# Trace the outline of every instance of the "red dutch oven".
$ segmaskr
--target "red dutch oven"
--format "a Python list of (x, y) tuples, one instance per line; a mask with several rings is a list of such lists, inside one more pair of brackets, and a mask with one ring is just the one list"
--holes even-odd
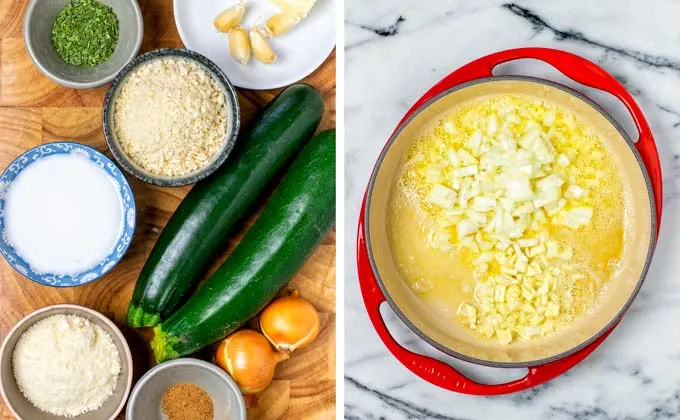
[[(412, 372), (431, 383), (448, 390), (475, 395), (496, 395), (522, 391), (550, 380), (576, 365), (599, 346), (618, 323), (640, 289), (648, 269), (659, 232), (662, 208), (662, 181), (660, 164), (653, 136), (641, 110), (632, 97), (616, 79), (592, 62), (563, 51), (543, 48), (521, 48), (491, 54), (465, 65), (444, 78), (420, 98), (405, 115), (386, 144), (374, 168), (364, 199), (358, 228), (357, 257), (360, 284), (365, 305), (374, 328), (389, 351)], [(424, 306), (402, 279), (390, 252), (385, 221), (391, 186), (408, 147), (423, 129), (439, 119), (447, 111), (477, 98), (506, 94), (517, 94), (549, 100), (567, 108), (593, 127), (599, 133), (618, 163), (627, 194), (626, 207), (628, 220), (621, 269), (608, 281), (600, 303), (562, 333), (556, 333), (544, 338), (502, 346), (473, 336), (460, 327), (442, 327), (442, 322)], [(388, 330), (379, 309), (383, 302), (388, 303), (403, 322), (425, 341), (441, 351), (460, 359), (482, 365), (496, 367), (528, 367), (526, 377), (508, 383), (493, 385), (482, 384), (469, 379), (447, 364), (433, 358), (411, 352), (397, 343)], [(578, 92), (548, 80), (519, 76), (492, 76), (492, 70), (501, 63), (525, 58), (538, 59), (551, 65), (568, 77), (582, 84), (608, 92), (623, 102), (632, 116), (640, 139), (635, 143), (604, 109)]]

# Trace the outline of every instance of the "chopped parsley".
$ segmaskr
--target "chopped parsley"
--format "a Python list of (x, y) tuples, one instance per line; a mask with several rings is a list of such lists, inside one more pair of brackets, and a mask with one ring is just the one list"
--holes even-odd
[(95, 0), (73, 0), (59, 12), (52, 30), (52, 41), (56, 51), (63, 61), (69, 64), (82, 67), (93, 67), (106, 61), (113, 53), (119, 39), (119, 22), (113, 10), (108, 6), (102, 4)]

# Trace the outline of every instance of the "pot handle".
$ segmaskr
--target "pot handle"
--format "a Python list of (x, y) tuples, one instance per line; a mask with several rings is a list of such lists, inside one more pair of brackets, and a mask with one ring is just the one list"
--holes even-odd
[(656, 215), (656, 234), (658, 240), (662, 210), (662, 177), (661, 168), (656, 147), (651, 130), (642, 111), (632, 96), (618, 80), (594, 63), (581, 57), (564, 51), (547, 48), (530, 47), (513, 49), (502, 51), (485, 56), (466, 64), (444, 78), (423, 95), (407, 113), (400, 125), (418, 108), (438, 94), (455, 86), (477, 79), (491, 77), (493, 69), (500, 64), (519, 59), (536, 59), (551, 65), (569, 78), (584, 85), (608, 92), (620, 100), (627, 108), (633, 119), (639, 134), (639, 139), (634, 145), (640, 155), (650, 177)]
[[(589, 345), (571, 356), (543, 365), (528, 368), (528, 372), (525, 377), (508, 383), (493, 385), (479, 383), (467, 378), (450, 365), (431, 357), (415, 353), (403, 347), (392, 337), (380, 313), (380, 306), (386, 299), (375, 278), (369, 260), (364, 234), (364, 223), (363, 217), (358, 226), (357, 247), (357, 260), (362, 293), (365, 305), (370, 319), (381, 340), (392, 354), (405, 366), (416, 375), (429, 382), (444, 389), (466, 394), (488, 396), (505, 394), (523, 391), (548, 381), (563, 373), (581, 361), (599, 346), (609, 334), (611, 329)], [(363, 215), (365, 203), (364, 198)]]

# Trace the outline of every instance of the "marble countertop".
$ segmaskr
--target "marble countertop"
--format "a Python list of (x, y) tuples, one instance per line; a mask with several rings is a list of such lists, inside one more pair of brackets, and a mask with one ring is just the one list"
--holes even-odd
[[(678, 198), (680, 174), (680, 1), (665, 0), (629, 1), (522, 1), (516, 2), (448, 0), (346, 0), (346, 144), (346, 337), (345, 418), (360, 420), (452, 419), (461, 420), (562, 419), (595, 420), (632, 419), (651, 420), (680, 418), (680, 292), (680, 210)], [(571, 371), (547, 384), (519, 394), (496, 397), (472, 397), (444, 391), (414, 376), (386, 351), (369, 322), (360, 295), (356, 273), (354, 241), (360, 203), (369, 174), (380, 149), (402, 115), (427, 88), (458, 67), (489, 52), (524, 46), (544, 46), (567, 50), (598, 63), (623, 82), (641, 106), (655, 134), (664, 173), (664, 217), (660, 240), (644, 287), (620, 325), (599, 349)], [(523, 376), (524, 370), (482, 368), (448, 358), (443, 358), (476, 380), (499, 383)], [(421, 353), (442, 357), (437, 351), (424, 344), (385, 307), (384, 315), (391, 330), (401, 343)], [(519, 73), (566, 81), (548, 65), (524, 60), (498, 67), (497, 74)], [(633, 124), (621, 105), (604, 93), (587, 91), (631, 131)]]

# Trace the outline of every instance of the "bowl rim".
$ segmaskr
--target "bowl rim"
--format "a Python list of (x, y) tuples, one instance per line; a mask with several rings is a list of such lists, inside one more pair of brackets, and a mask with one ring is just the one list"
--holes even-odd
[[(145, 53), (133, 59), (118, 73), (108, 89), (103, 103), (102, 124), (106, 142), (112, 154), (116, 160), (125, 170), (136, 178), (146, 183), (163, 187), (178, 187), (193, 184), (209, 176), (223, 165), (232, 152), (237, 142), (241, 126), (241, 111), (237, 93), (231, 81), (220, 67), (204, 55), (185, 48), (159, 48)], [(114, 110), (115, 102), (114, 97), (130, 73), (135, 69), (146, 63), (163, 58), (178, 58), (192, 61), (207, 69), (208, 73), (223, 87), (226, 102), (225, 106), (230, 106), (232, 117), (231, 129), (224, 136), (224, 142), (211, 161), (204, 166), (189, 174), (175, 177), (160, 176), (139, 168), (123, 151), (115, 135), (113, 123), (110, 123)]]
[(245, 401), (240, 389), (234, 380), (224, 370), (213, 364), (200, 359), (185, 357), (158, 364), (149, 370), (139, 379), (130, 393), (125, 415), (127, 419), (132, 420), (132, 410), (142, 389), (149, 382), (152, 377), (161, 371), (167, 369), (171, 369), (176, 366), (192, 366), (201, 369), (208, 370), (216, 374), (224, 380), (235, 395), (242, 415), (241, 418), (234, 420), (247, 420)]
[[(43, 285), (60, 288), (78, 287), (95, 281), (107, 274), (123, 259), (132, 242), (137, 223), (136, 210), (136, 201), (130, 185), (123, 172), (116, 166), (114, 162), (103, 153), (90, 146), (79, 143), (67, 141), (40, 144), (25, 151), (10, 162), (0, 175), (0, 180), (4, 178), (9, 170), (17, 161), (43, 147), (54, 147), (65, 146), (84, 149), (95, 155), (108, 165), (109, 164), (118, 177), (117, 182), (121, 183), (120, 187), (130, 195), (130, 199), (127, 203), (121, 196), (123, 204), (122, 225), (120, 234), (113, 246), (113, 250), (121, 245), (120, 257), (115, 257), (112, 264), (99, 272), (97, 276), (78, 284), (72, 283), (67, 284), (59, 283), (51, 283), (44, 280), (33, 269), (25, 273), (18, 269), (16, 264), (18, 259), (28, 267), (31, 266), (12, 248), (12, 254), (8, 250), (5, 241), (0, 241), (0, 253), (15, 271), (30, 280)], [(43, 273), (44, 276), (60, 277), (62, 279), (72, 279), (92, 271), (94, 267), (92, 267), (80, 273), (64, 275), (52, 273)], [(45, 157), (60, 153), (52, 153), (43, 155), (27, 165), (28, 166)], [(128, 213), (133, 215), (131, 227), (128, 218)], [(126, 244), (125, 237), (128, 230), (130, 239)], [(107, 257), (112, 256), (116, 252), (110, 252)], [(4, 213), (0, 218), (0, 220), (4, 220)], [(3, 196), (0, 201), (5, 201)], [(21, 172), (24, 168), (17, 173)]]
[(127, 0), (133, 7), (136, 19), (137, 35), (132, 49), (121, 65), (109, 74), (97, 80), (90, 82), (82, 82), (66, 79), (51, 72), (44, 66), (38, 55), (33, 47), (32, 40), (33, 39), (29, 23), (32, 18), (37, 6), (42, 0), (30, 0), (25, 11), (22, 23), (22, 28), (24, 43), (32, 61), (41, 73), (54, 82), (65, 87), (75, 89), (89, 89), (99, 87), (108, 83), (115, 78), (120, 71), (132, 60), (137, 56), (142, 45), (144, 29), (143, 17), (141, 9), (137, 0)]
[[(477, 365), (498, 368), (531, 368), (560, 360), (577, 353), (594, 342), (616, 326), (630, 307), (641, 289), (646, 279), (654, 253), (657, 224), (655, 201), (651, 185), (651, 180), (640, 154), (635, 147), (635, 142), (618, 121), (602, 106), (581, 92), (563, 84), (547, 79), (532, 76), (510, 75), (496, 75), (474, 79), (454, 86), (442, 91), (418, 107), (407, 119), (400, 123), (384, 145), (372, 169), (366, 192), (366, 205), (361, 217), (364, 221), (363, 228), (369, 264), (377, 283), (387, 302), (399, 319), (424, 342), (447, 355)], [(567, 93), (584, 102), (602, 115), (619, 132), (638, 164), (645, 184), (650, 206), (650, 236), (646, 259), (634, 288), (617, 314), (611, 319), (597, 332), (581, 343), (555, 355), (536, 360), (516, 362), (500, 362), (469, 356), (440, 344), (415, 325), (401, 310), (388, 292), (380, 275), (373, 254), (370, 235), (370, 215), (372, 193), (374, 189), (378, 172), (393, 143), (406, 126), (426, 108), (447, 95), (470, 86), (503, 80), (531, 82), (557, 89)]]
[[(123, 409), (127, 401), (131, 391), (134, 365), (130, 348), (128, 342), (120, 329), (116, 324), (103, 314), (96, 310), (84, 306), (73, 304), (56, 304), (54, 305), (46, 306), (33, 311), (24, 316), (13, 326), (4, 339), (0, 348), (0, 359), (4, 357), (10, 340), (16, 333), (20, 327), (28, 323), (38, 315), (48, 311), (59, 310), (62, 314), (64, 310), (73, 310), (87, 313), (93, 316), (111, 328), (114, 333), (114, 340), (121, 342), (125, 355), (119, 355), (121, 363), (125, 363), (128, 367), (128, 373), (126, 381), (125, 390), (122, 396), (121, 401), (111, 416), (107, 420), (114, 420)], [(2, 398), (12, 414), (18, 419), (22, 419), (14, 409), (13, 405), (6, 394), (4, 385), (2, 380), (0, 380), (0, 394)]]

